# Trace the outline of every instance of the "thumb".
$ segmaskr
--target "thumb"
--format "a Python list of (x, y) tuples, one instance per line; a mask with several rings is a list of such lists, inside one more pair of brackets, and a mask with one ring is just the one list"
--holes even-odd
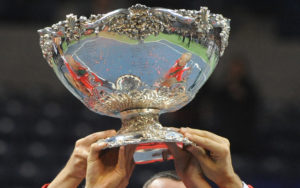
[(176, 143), (166, 143), (167, 146), (172, 155), (174, 156), (175, 160), (180, 160), (188, 154), (180, 148), (178, 147)]

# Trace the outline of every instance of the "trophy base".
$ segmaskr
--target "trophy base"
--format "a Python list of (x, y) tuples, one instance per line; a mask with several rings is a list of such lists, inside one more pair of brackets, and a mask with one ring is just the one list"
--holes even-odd
[(134, 160), (136, 164), (144, 164), (162, 161), (169, 160), (173, 159), (173, 157), (168, 151), (167, 145), (164, 143), (176, 143), (180, 147), (187, 145), (192, 143), (180, 133), (171, 128), (164, 127), (160, 124), (158, 120), (159, 114), (159, 110), (155, 109), (136, 109), (122, 112), (121, 111), (122, 127), (118, 132), (116, 136), (110, 137), (106, 139), (102, 139), (97, 142), (99, 143), (103, 142), (107, 143), (107, 148), (111, 148), (123, 146), (132, 144), (137, 145), (136, 150), (134, 154)]
[[(191, 142), (181, 134), (168, 128), (162, 128), (155, 131), (155, 135), (152, 135), (144, 131), (124, 134), (119, 134), (113, 137), (105, 139), (99, 140), (98, 143), (105, 142), (107, 143), (107, 148), (111, 148), (123, 146), (133, 144), (137, 145), (134, 155), (134, 160), (136, 164), (145, 164), (157, 162), (162, 162), (168, 160), (172, 160), (173, 156), (168, 152), (168, 146), (164, 143), (175, 143), (181, 148), (185, 145), (191, 144)], [(159, 137), (156, 136), (159, 135)]]

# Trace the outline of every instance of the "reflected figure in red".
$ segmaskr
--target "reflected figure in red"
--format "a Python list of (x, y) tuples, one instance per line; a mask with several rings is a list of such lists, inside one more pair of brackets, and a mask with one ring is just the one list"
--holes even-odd
[(71, 55), (67, 55), (66, 57), (65, 55), (66, 60), (65, 63), (66, 67), (68, 70), (69, 75), (64, 74), (70, 82), (78, 89), (85, 94), (92, 95), (93, 95), (93, 91), (95, 87), (99, 85), (103, 86), (103, 85), (105, 81), (104, 81), (97, 76), (96, 74), (92, 73), (91, 73), (83, 66), (78, 62), (74, 60), (74, 59)]
[(77, 82), (78, 83), (74, 86), (81, 86), (76, 88), (79, 89), (86, 94), (87, 94), (86, 92), (92, 93), (93, 87), (90, 82), (89, 79), (89, 75), (87, 71), (87, 68), (83, 67), (80, 63), (75, 61), (73, 57), (69, 55), (65, 56), (66, 60), (65, 62), (66, 68), (67, 68), (70, 75), (75, 82)]
[(192, 54), (187, 52), (188, 53), (183, 53), (181, 56), (169, 70), (165, 76), (164, 77), (164, 81), (160, 84), (163, 86), (171, 87), (174, 83), (182, 82), (184, 81), (183, 74), (185, 71), (190, 70), (190, 67), (186, 67), (186, 64), (191, 60), (192, 56)]

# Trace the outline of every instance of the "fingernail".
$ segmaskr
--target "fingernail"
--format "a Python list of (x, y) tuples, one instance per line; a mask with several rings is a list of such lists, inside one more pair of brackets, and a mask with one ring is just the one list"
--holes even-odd
[(103, 147), (107, 145), (107, 143), (105, 142), (102, 142), (98, 143), (99, 148), (100, 147)]
[(179, 131), (179, 129), (175, 127), (168, 127), (172, 130), (175, 131)]
[(186, 133), (185, 136), (187, 137), (191, 137), (192, 135), (188, 133)]
[(181, 128), (181, 131), (187, 131), (187, 128)]

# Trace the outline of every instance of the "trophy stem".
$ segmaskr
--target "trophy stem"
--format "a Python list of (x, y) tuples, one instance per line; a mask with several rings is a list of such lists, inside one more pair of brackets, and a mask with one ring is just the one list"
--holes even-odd
[[(160, 110), (156, 109), (133, 109), (135, 110), (130, 110), (124, 111), (120, 113), (121, 115), (122, 127), (119, 131), (118, 134), (132, 133), (135, 132), (142, 132), (146, 133), (146, 132), (150, 133), (155, 134), (155, 130), (160, 130), (164, 127), (159, 123), (159, 114)], [(143, 135), (146, 136), (147, 138), (147, 135)]]

